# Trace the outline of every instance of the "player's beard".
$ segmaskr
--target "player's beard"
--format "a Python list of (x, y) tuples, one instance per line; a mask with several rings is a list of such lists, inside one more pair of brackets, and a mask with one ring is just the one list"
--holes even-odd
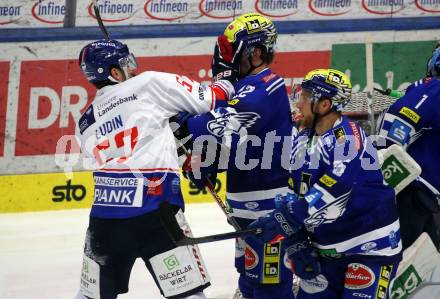
[(308, 114), (310, 115), (303, 115), (303, 118), (301, 120), (301, 127), (304, 128), (310, 128), (312, 127), (314, 115), (312, 114)]

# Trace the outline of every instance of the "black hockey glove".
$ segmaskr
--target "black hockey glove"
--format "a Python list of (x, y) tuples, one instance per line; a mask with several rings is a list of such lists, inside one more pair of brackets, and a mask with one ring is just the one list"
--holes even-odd
[(188, 151), (191, 151), (192, 147), (192, 139), (187, 126), (187, 121), (192, 115), (187, 112), (181, 112), (176, 115), (170, 118), (169, 122), (175, 138), (177, 146), (177, 152), (179, 157), (183, 155), (186, 156)]
[(243, 43), (242, 41), (235, 47), (228, 41), (226, 36), (222, 35), (218, 37), (217, 42), (215, 46), (214, 53), (212, 61), (212, 65), (213, 81), (226, 80), (232, 83), (236, 82), (239, 76), (240, 72), (240, 62), (242, 54), (244, 50)]
[[(187, 156), (182, 168), (182, 172), (185, 178), (189, 179), (200, 191), (207, 187), (214, 189), (216, 183), (218, 168), (218, 150), (219, 146), (217, 144), (216, 148), (209, 148), (205, 142), (201, 145), (196, 142), (195, 149), (193, 149), (192, 154)], [(213, 161), (208, 165), (201, 165), (206, 163), (206, 161)]]

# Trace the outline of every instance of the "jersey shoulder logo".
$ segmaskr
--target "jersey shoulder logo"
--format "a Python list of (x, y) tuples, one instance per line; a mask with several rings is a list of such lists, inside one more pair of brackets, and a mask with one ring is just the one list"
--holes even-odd
[(80, 132), (82, 135), (84, 131), (90, 126), (96, 122), (94, 115), (94, 110), (93, 105), (90, 105), (85, 112), (80, 118), (78, 123), (79, 125)]
[(347, 203), (350, 197), (351, 191), (341, 196), (334, 201), (326, 205), (317, 211), (309, 217), (304, 221), (306, 229), (311, 232), (314, 232), (315, 228), (323, 224), (327, 223), (331, 223), (335, 221), (345, 212)]
[(207, 128), (210, 133), (218, 137), (222, 137), (226, 134), (236, 134), (240, 135), (240, 132), (246, 129), (252, 127), (256, 123), (257, 119), (261, 118), (260, 115), (254, 112), (225, 112), (227, 113), (222, 113), (213, 120), (209, 121), (207, 124)]

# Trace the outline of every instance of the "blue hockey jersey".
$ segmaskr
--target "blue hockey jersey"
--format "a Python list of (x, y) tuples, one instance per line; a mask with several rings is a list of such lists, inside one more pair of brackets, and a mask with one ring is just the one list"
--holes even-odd
[(308, 130), (294, 132), (292, 147), (291, 170), (289, 182), (290, 189), (288, 197), (294, 200), (291, 210), (294, 220), (304, 224), (315, 246), (325, 254), (359, 254), (393, 256), (398, 255), (402, 248), (400, 238), (398, 214), (395, 204), (395, 195), (393, 189), (385, 185), (382, 173), (379, 168), (376, 149), (363, 130), (357, 123), (345, 117), (341, 117), (332, 128), (321, 136), (315, 136), (313, 143), (308, 142)]
[[(243, 225), (247, 225), (252, 221), (269, 212), (275, 208), (274, 199), (277, 195), (285, 195), (287, 191), (288, 169), (290, 150), (290, 139), (292, 124), (290, 116), (290, 108), (284, 79), (273, 73), (270, 69), (266, 68), (258, 74), (245, 77), (235, 85), (236, 96), (226, 104), (217, 102), (215, 111), (192, 118), (188, 121), (188, 127), (194, 138), (207, 134), (215, 137), (217, 141), (229, 149), (229, 158), (226, 166), (227, 172), (227, 180), (226, 193), (227, 201), (233, 212), (233, 216), (241, 218)], [(284, 147), (286, 160), (285, 167), (282, 166), (282, 157), (283, 143)]]
[(421, 181), (435, 194), (439, 194), (440, 186), (440, 177), (438, 174), (438, 166), (440, 163), (440, 138), (440, 108), (439, 104), (440, 96), (440, 80), (437, 78), (425, 78), (414, 83), (408, 87), (405, 95), (392, 104), (389, 108), (381, 121), (379, 135), (386, 139), (387, 146), (393, 143), (401, 144), (421, 167), (422, 171), (421, 176)]

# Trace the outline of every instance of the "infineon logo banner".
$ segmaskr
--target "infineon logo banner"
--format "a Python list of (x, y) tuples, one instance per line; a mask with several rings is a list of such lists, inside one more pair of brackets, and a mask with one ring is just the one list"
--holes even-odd
[[(135, 9), (134, 3), (128, 1), (106, 0), (96, 2), (102, 18), (104, 22), (121, 22), (129, 19), (133, 16)], [(92, 4), (88, 5), (88, 13), (91, 18), (96, 19)]]
[(322, 16), (329, 16), (334, 17), (346, 14), (350, 12), (352, 7), (352, 0), (339, 0), (331, 1), (313, 0), (309, 0), (309, 9), (315, 14)]
[(391, 0), (387, 1), (381, 0), (362, 0), (362, 7), (369, 13), (374, 14), (385, 15), (389, 15), (394, 14), (401, 11), (407, 7), (408, 7), (410, 3), (408, 2), (412, 2), (414, 1), (406, 0)]
[(261, 14), (273, 18), (281, 18), (291, 16), (299, 12), (298, 5), (298, 0), (275, 1), (259, 0), (255, 0), (255, 10)]
[(184, 18), (190, 11), (191, 4), (190, 1), (184, 1), (162, 0), (146, 0), (144, 7), (144, 11), (147, 16), (153, 20), (172, 21), (178, 20)]
[[(431, 17), (440, 14), (440, 2), (435, 0), (279, 0), (98, 0), (97, 4), (104, 22), (113, 25), (183, 24), (214, 23), (226, 23), (245, 12), (257, 12), (280, 21), (307, 21), (324, 20), (385, 18), (408, 17)], [(62, 27), (64, 17), (66, 13), (66, 0), (0, 0), (0, 28), (18, 27), (30, 28), (36, 25), (40, 27)], [(76, 18), (75, 22), (76, 26), (96, 26), (96, 18), (90, 0), (77, 0)]]
[(32, 7), (32, 15), (39, 23), (54, 24), (63, 24), (64, 17), (65, 13), (65, 0), (40, 0), (35, 2), (35, 3)]
[(4, 26), (18, 22), (19, 18), (23, 15), (23, 11), (22, 7), (17, 1), (11, 0), (2, 0), (0, 3), (0, 26)]
[(416, 0), (415, 3), (417, 9), (421, 10), (421, 11), (435, 14), (436, 13), (440, 13), (440, 1), (432, 0)]
[(202, 0), (199, 5), (199, 9), (203, 16), (210, 18), (217, 19), (230, 19), (241, 14), (245, 12), (243, 2), (246, 1), (238, 0)]
[[(426, 72), (426, 62), (431, 57), (436, 41), (424, 41), (420, 42), (373, 43), (374, 77), (375, 86), (382, 89), (388, 88), (401, 90), (405, 89), (408, 85), (423, 77)], [(331, 65), (333, 68), (340, 69), (350, 74), (353, 85), (353, 91), (355, 92), (364, 90), (366, 86), (365, 44), (341, 44), (332, 46)]]

